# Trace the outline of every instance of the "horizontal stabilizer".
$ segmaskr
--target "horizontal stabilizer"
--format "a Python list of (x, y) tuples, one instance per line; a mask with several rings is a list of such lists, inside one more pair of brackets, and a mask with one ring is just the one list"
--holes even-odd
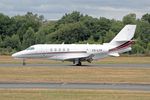
[(119, 53), (109, 53), (110, 57), (111, 56), (117, 57), (120, 56)]

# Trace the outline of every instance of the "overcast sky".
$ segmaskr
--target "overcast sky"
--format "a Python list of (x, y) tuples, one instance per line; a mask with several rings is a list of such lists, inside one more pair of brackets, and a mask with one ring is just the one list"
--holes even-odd
[(10, 16), (18, 15), (22, 15), (29, 11), (40, 15), (44, 15), (45, 19), (52, 20), (56, 20), (61, 18), (65, 13), (69, 13), (73, 11), (78, 11), (84, 14), (87, 14), (91, 16), (99, 18), (100, 17), (106, 17), (112, 19), (112, 18), (117, 19), (122, 19), (123, 16), (129, 13), (136, 13), (138, 19), (139, 18), (144, 14), (146, 13), (150, 13), (150, 0), (0, 0), (0, 13), (3, 13)]

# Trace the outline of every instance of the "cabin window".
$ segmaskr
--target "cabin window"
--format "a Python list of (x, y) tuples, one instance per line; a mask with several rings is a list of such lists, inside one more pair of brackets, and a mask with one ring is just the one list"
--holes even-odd
[(67, 51), (69, 51), (69, 48), (67, 48)]
[(99, 52), (103, 51), (101, 50), (103, 49), (99, 49)]
[(59, 48), (59, 53), (61, 50), (61, 48)]
[(34, 50), (36, 48), (32, 47), (30, 47), (25, 50)]
[(54, 51), (56, 52), (57, 50), (55, 47)]
[(65, 48), (63, 48), (64, 53), (65, 52)]
[(54, 50), (51, 48), (50, 51), (51, 52)]

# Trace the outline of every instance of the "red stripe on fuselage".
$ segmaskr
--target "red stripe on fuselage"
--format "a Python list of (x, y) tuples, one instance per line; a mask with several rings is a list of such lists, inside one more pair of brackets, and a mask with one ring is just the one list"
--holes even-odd
[(115, 51), (128, 47), (134, 43), (134, 41), (127, 41), (127, 42), (115, 48), (109, 50), (111, 53), (111, 51)]
[(28, 55), (41, 54), (55, 54), (68, 53), (88, 53), (85, 51), (71, 51), (69, 52), (45, 52), (39, 53), (41, 52), (33, 53), (29, 53), (25, 55)]

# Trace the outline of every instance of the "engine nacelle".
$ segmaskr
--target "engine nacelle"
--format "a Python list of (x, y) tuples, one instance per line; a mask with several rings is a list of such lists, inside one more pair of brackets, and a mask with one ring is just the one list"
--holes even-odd
[(109, 49), (107, 48), (102, 48), (101, 51), (101, 53), (108, 53)]

